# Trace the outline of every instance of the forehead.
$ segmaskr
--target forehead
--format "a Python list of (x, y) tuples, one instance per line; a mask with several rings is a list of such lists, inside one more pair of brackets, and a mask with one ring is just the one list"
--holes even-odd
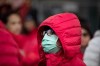
[(9, 20), (13, 20), (11, 21), (16, 20), (21, 20), (20, 16), (16, 14), (13, 14), (9, 16), (8, 19)]
[(82, 33), (87, 33), (88, 31), (86, 29), (82, 28)]

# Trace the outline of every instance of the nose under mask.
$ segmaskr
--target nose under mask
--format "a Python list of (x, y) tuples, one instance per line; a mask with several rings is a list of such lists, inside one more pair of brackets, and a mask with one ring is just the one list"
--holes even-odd
[(42, 45), (44, 52), (49, 53), (57, 53), (60, 49), (60, 48), (57, 44), (58, 37), (54, 34), (49, 36), (46, 34), (45, 34), (42, 40)]

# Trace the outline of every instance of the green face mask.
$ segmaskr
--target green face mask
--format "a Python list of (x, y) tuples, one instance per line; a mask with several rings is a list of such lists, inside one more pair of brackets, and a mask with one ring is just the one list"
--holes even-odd
[(54, 34), (49, 36), (46, 34), (45, 33), (43, 40), (42, 41), (42, 45), (44, 52), (49, 53), (56, 53), (60, 50), (60, 46), (59, 48), (56, 43), (57, 43), (58, 37), (55, 35)]

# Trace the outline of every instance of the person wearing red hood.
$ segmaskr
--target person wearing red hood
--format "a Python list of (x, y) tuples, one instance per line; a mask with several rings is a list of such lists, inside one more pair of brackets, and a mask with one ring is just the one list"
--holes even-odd
[(76, 15), (75, 15), (71, 13), (61, 13), (63, 14), (58, 14), (50, 17), (48, 18), (44, 21), (43, 22), (40, 26), (38, 30), (37, 36), (39, 47), (39, 51), (40, 61), (38, 66), (86, 66), (82, 60), (82, 59), (79, 58), (79, 54), (81, 54), (80, 46), (81, 42), (81, 26), (79, 20)]
[(34, 20), (31, 14), (28, 14), (25, 19), (24, 26), (23, 35), (24, 35), (26, 39), (23, 43), (24, 43), (23, 49), (25, 52), (26, 56), (27, 57), (23, 59), (23, 66), (34, 66), (38, 64), (38, 60), (40, 58), (36, 55), (38, 55), (38, 51), (37, 47), (38, 47), (37, 39), (36, 35), (37, 37), (37, 27), (38, 25), (35, 19)]
[[(2, 20), (2, 22), (0, 22), (0, 66), (20, 66), (18, 65), (25, 66), (37, 66), (33, 63), (36, 63), (37, 58), (35, 54), (39, 51), (35, 50), (36, 48), (37, 43), (35, 42), (37, 42), (35, 38), (32, 38), (34, 37), (30, 35), (30, 36), (27, 40), (26, 37), (24, 37), (21, 33), (22, 26), (22, 22), (21, 18), (19, 14), (15, 12), (12, 12), (11, 7), (11, 6), (7, 4), (8, 5), (2, 5), (0, 8), (0, 20)], [(25, 45), (26, 44), (28, 45)]]
[(6, 19), (2, 19), (2, 18), (0, 19), (4, 22), (0, 22), (0, 66), (33, 66), (31, 65), (36, 66), (37, 60), (38, 62), (38, 57), (35, 55), (39, 52), (36, 50), (37, 46), (37, 42), (36, 44), (37, 40), (35, 38), (34, 39), (32, 35), (32, 38), (28, 38), (28, 40), (24, 39), (24, 36), (20, 35), (19, 35), (21, 31), (21, 25), (22, 27), (21, 20), (19, 14), (15, 13), (11, 13), (9, 14), (4, 18)]
[[(13, 36), (13, 32), (14, 33), (18, 34), (20, 32), (19, 28), (21, 28), (17, 26), (21, 25), (19, 23), (19, 17), (18, 19), (17, 16), (19, 15), (14, 16), (16, 15), (14, 14), (11, 16), (7, 19), (6, 18), (11, 11), (11, 9), (10, 5), (2, 5), (0, 8), (0, 20), (3, 20), (1, 21), (0, 22), (0, 66), (20, 66), (19, 55), (19, 48), (17, 43)], [(17, 23), (15, 23), (14, 18), (16, 21), (16, 18), (17, 18), (18, 22), (17, 20)], [(12, 19), (10, 17), (13, 17)], [(15, 19), (14, 17), (15, 17), (16, 17)], [(8, 22), (9, 20), (9, 24)], [(8, 28), (10, 29), (7, 29)], [(17, 28), (19, 29), (16, 29)]]

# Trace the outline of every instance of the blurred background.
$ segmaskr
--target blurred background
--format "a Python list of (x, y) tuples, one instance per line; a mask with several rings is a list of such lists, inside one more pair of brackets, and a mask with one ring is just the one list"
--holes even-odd
[(80, 17), (86, 19), (89, 23), (92, 33), (94, 33), (96, 29), (97, 30), (99, 28), (99, 24), (100, 24), (99, 20), (100, 16), (99, 18), (100, 14), (100, 0), (33, 0), (33, 5), (32, 3), (33, 7), (35, 7), (37, 9), (38, 13), (38, 18), (40, 22), (42, 21), (49, 16), (57, 13), (66, 12), (72, 12), (77, 14), (79, 18)]
[(100, 10), (99, 12), (100, 8), (100, 0), (33, 0), (33, 5), (32, 3), (33, 7), (35, 7), (38, 11), (38, 18), (40, 22), (42, 21), (49, 16), (57, 13), (66, 12), (73, 12), (77, 14), (78, 15), (80, 16), (77, 16), (85, 19), (89, 21), (87, 22), (89, 22), (92, 33), (95, 33), (93, 32), (99, 28), (100, 21), (99, 23)]
[[(7, 4), (11, 4), (13, 9), (17, 9), (23, 6), (24, 10), (25, 8), (26, 7), (26, 10), (29, 9), (30, 6), (31, 8), (30, 13), (34, 14), (33, 15), (34, 20), (39, 24), (45, 19), (50, 16), (54, 14), (65, 12), (72, 12), (77, 14), (79, 18), (81, 18), (87, 20), (88, 23), (91, 31), (92, 33), (93, 34), (100, 26), (99, 27), (100, 23), (99, 21), (100, 16), (99, 18), (100, 14), (100, 0), (0, 0), (0, 5), (7, 3)], [(25, 6), (25, 2), (27, 6), (28, 4), (28, 8)]]
[[(14, 40), (17, 43), (19, 51), (18, 51), (22, 57), (21, 59), (20, 57), (21, 63), (22, 61), (23, 66), (35, 66), (34, 63), (37, 64), (39, 64), (33, 61), (37, 61), (37, 58), (35, 54), (39, 53), (37, 52), (39, 51), (35, 49), (38, 47), (34, 45), (38, 45), (37, 40), (37, 35), (38, 27), (43, 21), (44, 20), (50, 16), (54, 15), (55, 14), (67, 12), (75, 13), (78, 17), (80, 21), (82, 30), (81, 39), (81, 50), (83, 53), (84, 55), (85, 50), (89, 43), (92, 38), (93, 38), (94, 34), (95, 33), (97, 38), (99, 37), (100, 39), (100, 0), (0, 0), (0, 30), (3, 23), (4, 25), (3, 30), (7, 30), (13, 37), (11, 37), (10, 38)], [(95, 51), (100, 54), (100, 52), (98, 52), (100, 49), (98, 48), (100, 44), (99, 40), (94, 41), (97, 43), (98, 41), (98, 45), (92, 44), (96, 46), (92, 46), (95, 47), (94, 50), (97, 49), (99, 49)], [(10, 36), (6, 36), (3, 32), (0, 32), (1, 33), (3, 33), (6, 37), (2, 38), (0, 35), (1, 38), (1, 43), (4, 39), (7, 44), (11, 41), (6, 41), (6, 39)], [(95, 56), (93, 57), (92, 56), (90, 57), (94, 58), (100, 59)], [(98, 30), (99, 28), (99, 32), (96, 33), (95, 32)], [(90, 54), (90, 53), (87, 52), (87, 55), (91, 55)], [(9, 54), (4, 55), (4, 59), (6, 55), (8, 55)], [(6, 46), (5, 45), (4, 43), (4, 49)], [(96, 53), (91, 52), (91, 53), (96, 54)], [(92, 65), (94, 66), (96, 66), (97, 65)], [(91, 64), (93, 62), (89, 63)], [(100, 57), (99, 54), (98, 56)], [(9, 63), (8, 60), (7, 62)], [(1, 48), (2, 46), (0, 46)], [(12, 55), (11, 57), (13, 57)], [(8, 54), (8, 51), (7, 52)], [(100, 65), (100, 62), (99, 63)]]

